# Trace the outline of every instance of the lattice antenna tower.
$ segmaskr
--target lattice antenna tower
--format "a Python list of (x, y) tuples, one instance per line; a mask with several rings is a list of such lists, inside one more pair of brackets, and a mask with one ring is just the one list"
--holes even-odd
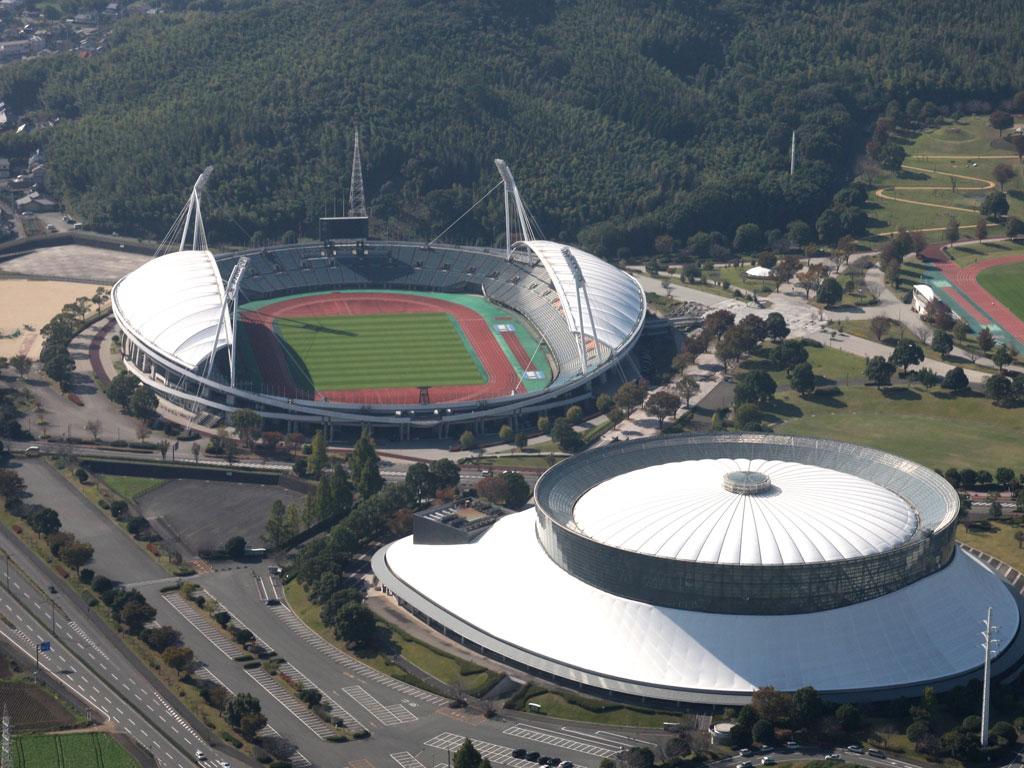
[(2, 736), (0, 736), (0, 768), (13, 768), (11, 756), (11, 737), (10, 720), (6, 702), (3, 707), (2, 728)]
[(349, 198), (349, 208), (348, 215), (354, 217), (367, 217), (365, 201), (364, 185), (361, 162), (360, 141), (359, 130), (357, 126), (355, 132)]

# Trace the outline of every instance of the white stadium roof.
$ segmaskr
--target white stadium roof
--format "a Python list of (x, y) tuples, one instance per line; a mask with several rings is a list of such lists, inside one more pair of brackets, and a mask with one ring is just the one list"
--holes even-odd
[[(209, 251), (188, 250), (167, 254), (151, 260), (122, 279), (114, 286), (112, 304), (120, 326), (128, 329), (149, 345), (189, 369), (195, 368), (212, 352), (224, 295), (224, 285), (213, 254)], [(216, 349), (228, 346), (233, 337), (230, 317), (226, 317)]]
[(795, 615), (736, 615), (698, 612), (660, 607), (612, 595), (575, 578), (550, 560), (536, 539), (534, 510), (505, 516), (473, 543), (450, 545), (414, 544), (411, 535), (392, 544), (373, 559), (376, 574), (412, 606), (495, 652), (569, 679), (628, 692), (647, 690), (747, 695), (756, 688), (771, 685), (786, 691), (809, 685), (825, 692), (888, 688), (926, 683), (969, 672), (980, 667), (979, 622), (989, 605), (1007, 646), (1018, 630), (1019, 618), (1016, 602), (1004, 583), (983, 564), (959, 550), (947, 567), (888, 595), (836, 609)]
[[(544, 240), (528, 240), (523, 243), (541, 262), (550, 276), (560, 300), (565, 318), (571, 331), (578, 334), (580, 313), (573, 273), (561, 250), (567, 248), (578, 263), (585, 282), (599, 341), (613, 348), (618, 348), (633, 335), (643, 321), (646, 309), (646, 298), (642, 289), (635, 279), (600, 258), (574, 247)], [(586, 337), (591, 335), (590, 317), (584, 304), (583, 315), (583, 332)]]
[[(721, 564), (764, 565), (812, 563), (864, 556), (886, 551), (910, 539), (918, 528), (917, 514), (905, 500), (881, 486), (857, 476), (822, 467), (785, 461), (720, 458), (666, 463), (624, 473), (596, 485), (577, 500), (573, 513), (574, 528), (588, 537), (617, 548), (660, 557)], [(769, 477), (773, 488), (755, 496), (727, 491), (722, 484), (727, 472), (761, 472)]]

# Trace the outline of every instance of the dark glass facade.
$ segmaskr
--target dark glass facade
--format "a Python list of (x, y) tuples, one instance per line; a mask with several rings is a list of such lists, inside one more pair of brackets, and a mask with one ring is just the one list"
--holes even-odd
[[(613, 446), (565, 461), (544, 475), (536, 490), (539, 541), (553, 561), (572, 575), (605, 591), (647, 603), (697, 611), (740, 614), (785, 614), (821, 611), (871, 599), (895, 591), (945, 566), (953, 556), (959, 496), (933, 471), (874, 450), (831, 441), (763, 435), (716, 435), (664, 438)], [(783, 565), (728, 565), (671, 559), (626, 551), (595, 541), (574, 530), (571, 513), (577, 499), (596, 484), (613, 476), (644, 467), (668, 462), (711, 457), (762, 458), (815, 464), (864, 477), (901, 495), (918, 512), (919, 529), (910, 540), (891, 550), (866, 557), (818, 563)]]

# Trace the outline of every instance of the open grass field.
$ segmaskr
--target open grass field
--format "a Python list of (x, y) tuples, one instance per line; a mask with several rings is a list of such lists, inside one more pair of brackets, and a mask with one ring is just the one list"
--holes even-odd
[(1024, 319), (1024, 261), (992, 267), (981, 272), (977, 275), (978, 283), (1019, 318)]
[(169, 481), (165, 479), (116, 475), (103, 475), (99, 478), (113, 491), (127, 500), (133, 500), (142, 494), (160, 487)]
[(810, 349), (810, 361), (819, 377), (819, 386), (835, 382), (835, 394), (803, 398), (787, 386), (784, 373), (770, 372), (779, 385), (775, 405), (769, 408), (774, 432), (836, 439), (870, 446), (895, 453), (932, 468), (971, 467), (993, 471), (1000, 466), (1020, 464), (1020, 452), (1014, 448), (1024, 427), (1024, 408), (998, 408), (980, 393), (956, 397), (939, 388), (929, 390), (914, 383), (904, 384), (894, 377), (894, 387), (881, 391), (862, 384), (864, 362), (860, 357), (832, 349)]
[(139, 768), (139, 763), (108, 734), (94, 733), (78, 733), (80, 734), (14, 736), (12, 748), (13, 768)]
[[(1024, 186), (1015, 152), (988, 123), (987, 116), (971, 116), (916, 134), (905, 134), (904, 147), (908, 155), (901, 173), (884, 173), (868, 181), (879, 190), (868, 195), (869, 230), (874, 235), (893, 231), (902, 226), (912, 230), (941, 230), (951, 216), (961, 223), (961, 236), (966, 239), (973, 237), (978, 208), (985, 195), (996, 186), (992, 178), (994, 166), (1003, 162), (1018, 170), (1018, 176), (1005, 185), (1011, 215), (1024, 216)], [(1000, 226), (989, 225), (989, 236), (1003, 233)], [(941, 239), (941, 231), (926, 232), (933, 241)]]
[(990, 258), (1014, 254), (1022, 251), (1020, 244), (1005, 241), (958, 246), (948, 249), (947, 252), (958, 266), (967, 267)]
[(484, 383), (485, 379), (481, 369), (454, 321), (445, 313), (405, 313), (353, 316), (288, 317), (275, 319), (274, 328), (290, 349), (289, 362), (299, 367), (297, 378), (310, 380), (317, 391), (356, 389), (376, 387), (459, 385)]

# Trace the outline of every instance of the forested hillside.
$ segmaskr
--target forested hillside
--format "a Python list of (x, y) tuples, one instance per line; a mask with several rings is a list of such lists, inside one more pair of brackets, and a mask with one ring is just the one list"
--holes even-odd
[[(777, 228), (797, 217), (813, 222), (850, 175), (875, 119), (893, 99), (902, 106), (914, 98), (947, 110), (970, 110), (970, 101), (1001, 102), (1024, 85), (1024, 4), (1010, 0), (968, 3), (939, 0), (515, 0), (271, 0), (233, 2), (190, 3), (190, 11), (121, 21), (108, 50), (90, 58), (59, 57), (0, 67), (0, 95), (17, 111), (62, 118), (45, 136), (53, 189), (74, 213), (99, 229), (158, 236), (169, 226), (195, 176), (207, 164), (216, 164), (207, 216), (213, 239), (238, 242), (315, 235), (315, 218), (346, 192), (351, 138), (356, 121), (362, 129), (368, 200), (378, 233), (423, 238), (438, 232), (495, 182), (494, 156), (508, 160), (546, 236), (582, 240), (605, 254), (644, 253), (662, 231), (684, 238), (698, 230), (731, 231), (746, 220)], [(452, 231), (454, 240), (492, 242), (502, 222), (497, 196)], [(799, 136), (798, 174), (788, 178), (790, 130)]]

